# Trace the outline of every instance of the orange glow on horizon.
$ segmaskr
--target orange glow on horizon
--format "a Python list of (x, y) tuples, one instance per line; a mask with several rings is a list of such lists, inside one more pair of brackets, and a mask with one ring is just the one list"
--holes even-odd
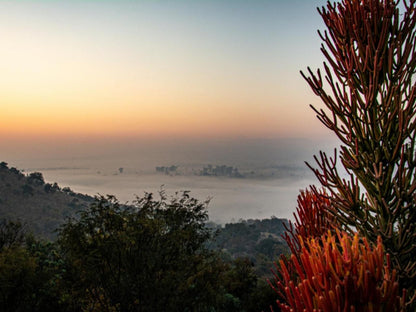
[[(314, 96), (298, 73), (305, 58), (305, 48), (299, 44), (310, 42), (306, 33), (304, 40), (298, 40), (297, 28), (283, 30), (277, 22), (279, 13), (286, 19), (292, 7), (282, 7), (277, 1), (270, 9), (253, 3), (246, 6), (225, 2), (202, 3), (176, 10), (175, 6), (166, 2), (166, 9), (152, 2), (135, 2), (121, 3), (114, 1), (85, 4), (81, 1), (70, 4), (59, 2), (8, 3), (0, 11), (0, 33), (5, 46), (0, 51), (0, 66), (2, 70), (0, 77), (0, 139), (18, 137), (112, 137), (250, 137), (307, 137), (320, 132), (321, 127), (308, 107)], [(195, 19), (184, 18), (196, 13)], [(242, 10), (235, 11), (235, 4)], [(311, 28), (306, 26), (302, 34)], [(300, 9), (294, 6), (294, 13)]]
[(56, 105), (51, 103), (33, 104), (29, 106), (25, 103), (8, 105), (8, 109), (0, 115), (0, 136), (22, 137), (29, 136), (49, 137), (58, 136), (80, 136), (173, 137), (282, 137), (302, 136), (305, 132), (310, 134), (307, 128), (316, 121), (312, 113), (300, 105), (254, 105), (242, 110), (243, 102), (236, 105), (223, 105), (218, 101), (212, 104), (205, 101), (192, 105), (186, 102), (169, 102), (169, 106), (155, 100), (150, 104), (141, 104), (138, 99), (127, 104), (101, 103), (101, 105), (87, 104), (83, 108), (67, 104)]

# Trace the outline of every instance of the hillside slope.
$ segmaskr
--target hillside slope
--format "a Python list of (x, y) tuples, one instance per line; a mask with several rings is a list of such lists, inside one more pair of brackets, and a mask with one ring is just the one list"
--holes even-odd
[(255, 220), (241, 220), (237, 223), (231, 223), (227, 224), (223, 227), (214, 224), (210, 224), (211, 227), (217, 230), (217, 232), (209, 247), (215, 250), (220, 250), (234, 259), (239, 257), (248, 258), (253, 264), (258, 275), (261, 276), (270, 277), (270, 270), (273, 266), (273, 261), (279, 259), (280, 255), (290, 253), (287, 244), (282, 237), (285, 231), (285, 226), (288, 222), (288, 220), (273, 217), (269, 219)]
[(65, 219), (67, 217), (74, 216), (76, 212), (86, 207), (93, 201), (93, 197), (86, 195), (78, 194), (73, 192), (67, 187), (61, 189), (56, 183), (52, 184), (45, 182), (41, 173), (37, 172), (26, 175), (17, 169), (8, 167), (7, 163), (1, 161), (0, 166), (0, 219), (19, 220), (27, 224), (28, 230), (36, 234), (50, 239), (56, 237), (54, 232)]
[[(54, 240), (56, 236), (55, 230), (64, 222), (67, 217), (75, 217), (77, 212), (86, 208), (94, 201), (93, 197), (73, 192), (67, 187), (62, 188), (55, 184), (45, 183), (42, 174), (38, 172), (26, 174), (13, 167), (9, 168), (6, 162), (0, 162), (0, 219), (18, 220), (26, 224), (28, 231), (42, 238)], [(275, 260), (281, 255), (289, 252), (286, 242), (281, 238), (285, 230), (284, 224), (288, 222), (286, 219), (272, 218), (260, 220), (241, 220), (236, 223), (230, 223), (223, 226), (209, 221), (207, 225), (216, 233), (208, 245), (212, 250), (220, 250), (231, 259), (242, 257), (248, 258), (255, 267), (256, 273), (260, 276), (268, 276)]]

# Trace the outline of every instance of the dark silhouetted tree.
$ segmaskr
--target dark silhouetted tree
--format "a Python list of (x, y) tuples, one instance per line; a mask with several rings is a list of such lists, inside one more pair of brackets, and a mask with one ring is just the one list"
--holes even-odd
[[(80, 308), (95, 306), (103, 310), (130, 311), (192, 311), (196, 309), (203, 312), (216, 304), (219, 288), (219, 279), (208, 279), (205, 275), (220, 270), (216, 261), (209, 260), (214, 256), (206, 249), (205, 244), (210, 237), (210, 230), (204, 226), (207, 219), (206, 203), (201, 203), (185, 192), (170, 200), (161, 192), (161, 200), (154, 200), (151, 193), (137, 199), (134, 205), (126, 206), (122, 205), (113, 197), (101, 197), (85, 211), (81, 212), (79, 220), (73, 219), (62, 227), (59, 236), (59, 242), (65, 253), (65, 257), (70, 265), (68, 271), (73, 287), (73, 297), (79, 301), (71, 304)], [(208, 287), (217, 290), (210, 294)]]

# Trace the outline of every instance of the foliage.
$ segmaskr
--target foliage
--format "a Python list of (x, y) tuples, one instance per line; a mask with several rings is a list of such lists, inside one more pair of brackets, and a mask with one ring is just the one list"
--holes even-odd
[(3, 162), (0, 165), (0, 217), (10, 220), (20, 220), (25, 223), (25, 227), (35, 235), (44, 239), (56, 239), (55, 229), (64, 222), (66, 217), (75, 215), (78, 210), (85, 209), (92, 202), (93, 197), (75, 193), (67, 189), (61, 191), (60, 187), (55, 183), (45, 183), (42, 173), (36, 172), (25, 175), (20, 171), (15, 168), (8, 168), (7, 163)]
[(0, 249), (0, 310), (3, 311), (63, 311), (63, 307), (60, 302), (61, 290), (57, 282), (59, 279), (59, 268), (58, 255), (55, 244), (49, 243), (45, 243), (36, 240), (31, 236), (26, 233), (22, 224), (18, 222), (2, 221), (0, 228), (0, 235), (2, 238), (2, 246)]
[(336, 311), (404, 311), (405, 296), (399, 297), (399, 287), (395, 268), (391, 269), (389, 256), (385, 256), (382, 241), (379, 237), (376, 247), (371, 247), (366, 238), (360, 239), (357, 233), (352, 239), (347, 233), (338, 232), (334, 236), (330, 231), (319, 238), (309, 238), (305, 241), (300, 240), (301, 248), (299, 255), (300, 260), (293, 254), (290, 260), (296, 268), (296, 272), (299, 278), (294, 281), (283, 260), (281, 260), (278, 269), (282, 277), (276, 275), (277, 291), (286, 299), (287, 303), (278, 303), (282, 311), (321, 311), (325, 312)]
[(301, 192), (298, 196), (296, 212), (293, 214), (295, 221), (293, 224), (290, 220), (288, 225), (285, 224), (286, 231), (283, 236), (293, 254), (297, 254), (301, 249), (300, 239), (306, 240), (309, 237), (319, 237), (328, 231), (336, 228), (336, 221), (332, 215), (329, 212), (331, 202), (324, 189), (319, 190), (312, 186), (311, 188)]
[[(275, 295), (263, 278), (269, 271), (273, 258), (286, 251), (286, 245), (280, 236), (284, 230), (283, 223), (287, 221), (275, 218), (264, 220), (247, 220), (221, 228), (214, 243), (211, 233), (219, 227), (207, 224), (206, 204), (190, 197), (187, 191), (169, 199), (163, 192), (160, 200), (154, 200), (150, 193), (129, 206), (120, 204), (114, 197), (100, 197), (87, 209), (82, 209), (90, 199), (67, 188), (60, 189), (57, 184), (41, 183), (42, 176), (39, 172), (27, 176), (3, 162), (0, 166), (0, 181), (1, 215), (11, 218), (22, 217), (24, 223), (3, 219), (0, 225), (0, 311), (110, 311), (163, 310), (167, 307), (174, 311), (255, 311), (266, 310)], [(56, 226), (61, 223), (66, 214), (70, 218), (60, 229), (60, 239), (56, 242), (39, 240), (39, 233), (54, 233)], [(55, 238), (53, 234), (47, 234), (43, 237)], [(35, 236), (26, 232), (36, 230)]]
[(223, 226), (219, 226), (213, 223), (209, 225), (216, 230), (216, 235), (208, 243), (208, 247), (213, 250), (221, 250), (224, 254), (232, 259), (243, 258), (248, 258), (254, 265), (254, 269), (259, 277), (270, 277), (270, 268), (273, 264), (273, 260), (277, 257), (288, 252), (287, 244), (281, 237), (284, 233), (287, 220), (273, 217), (268, 219), (256, 220), (251, 219), (247, 220), (241, 220), (236, 223), (228, 223)]
[(38, 172), (33, 172), (28, 175), (27, 180), (29, 184), (41, 185), (45, 184), (45, 182), (42, 173)]
[(0, 310), (5, 311), (19, 311), (27, 302), (30, 291), (30, 285), (33, 278), (35, 264), (24, 249), (20, 248), (24, 241), (25, 233), (21, 222), (9, 222), (3, 219), (0, 223), (0, 306)]
[(64, 285), (63, 277), (65, 273), (65, 266), (59, 246), (55, 243), (35, 239), (32, 235), (28, 235), (25, 243), (25, 247), (31, 258), (35, 260), (36, 265), (34, 273), (35, 275), (35, 282), (32, 286), (31, 299), (32, 297), (31, 307), (32, 311), (52, 312), (57, 311), (67, 311), (66, 304), (64, 299), (66, 295), (66, 288)]
[(33, 287), (35, 276), (36, 263), (23, 248), (15, 248), (3, 250), (0, 254), (0, 310), (5, 312), (10, 311), (25, 311), (26, 307), (30, 306)]
[[(26, 232), (28, 228), (19, 222), (0, 221), (0, 311), (155, 311), (169, 309), (173, 311), (252, 311), (266, 310), (275, 294), (260, 277), (252, 261), (247, 258), (230, 258), (208, 243), (212, 237), (212, 228), (207, 225), (206, 202), (200, 202), (185, 192), (168, 199), (164, 192), (159, 200), (154, 200), (152, 194), (147, 194), (132, 205), (122, 205), (112, 196), (98, 198), (88, 209), (79, 212), (78, 217), (71, 218), (61, 227), (58, 242), (43, 241)], [(253, 245), (253, 253), (259, 248), (274, 248), (274, 244), (269, 245), (270, 235), (282, 232), (281, 219), (250, 220), (235, 228), (243, 231), (234, 232), (234, 226), (228, 227), (227, 233), (231, 235), (242, 235), (246, 228), (261, 244)], [(254, 259), (264, 266), (268, 262), (262, 257)], [(240, 249), (234, 241), (233, 248)], [(38, 193), (37, 185), (32, 185)], [(55, 196), (51, 191), (47, 196)]]
[(10, 249), (11, 248), (22, 245), (24, 241), (26, 233), (24, 227), (21, 222), (17, 221), (16, 222), (12, 221), (7, 221), (5, 218), (0, 221), (0, 252), (6, 249)]
[(313, 169), (321, 184), (328, 190), (333, 199), (332, 212), (344, 229), (350, 232), (357, 230), (374, 243), (380, 235), (387, 252), (391, 254), (393, 266), (399, 271), (401, 285), (413, 289), (416, 275), (416, 211), (415, 207), (416, 173), (415, 149), (416, 135), (416, 86), (413, 81), (416, 68), (415, 38), (416, 12), (416, 0), (405, 2), (405, 13), (399, 14), (397, 2), (376, 0), (362, 1), (345, 0), (340, 3), (328, 6), (319, 11), (329, 31), (320, 35), (324, 43), (321, 49), (329, 64), (324, 63), (325, 75), (330, 91), (325, 91), (320, 71), (315, 74), (309, 69), (309, 77), (304, 76), (313, 90), (322, 100), (329, 111), (315, 109), (320, 121), (335, 133), (342, 142), (340, 158), (349, 178), (343, 179), (336, 166), (337, 155), (330, 159), (324, 152), (316, 159), (320, 168)]
[[(399, 14), (399, 1), (379, 0), (344, 0), (318, 10), (328, 30), (319, 34), (323, 42), (321, 50), (326, 58), (324, 80), (319, 69), (316, 73), (308, 68), (309, 76), (302, 74), (312, 89), (325, 105), (326, 109), (313, 108), (321, 122), (336, 134), (342, 143), (340, 157), (342, 169), (337, 166), (337, 150), (332, 158), (322, 152), (315, 158), (318, 168), (308, 165), (314, 172), (324, 189), (311, 188), (312, 192), (301, 194), (295, 228), (291, 223), (285, 237), (293, 253), (289, 260), (283, 258), (276, 268), (279, 273), (275, 277), (278, 291), (287, 301), (279, 305), (283, 311), (311, 311), (315, 309), (323, 311), (396, 311), (405, 309), (405, 289), (415, 291), (416, 263), (416, 178), (415, 144), (416, 140), (416, 86), (413, 79), (416, 69), (416, 0), (404, 1), (405, 14)], [(399, 299), (399, 289), (403, 289), (403, 297)], [(406, 303), (410, 309), (412, 304), (411, 300)], [(325, 90), (324, 84), (329, 85), (329, 91)], [(341, 235), (337, 228), (344, 230)]]
[[(150, 193), (137, 199), (133, 206), (123, 206), (113, 197), (101, 197), (85, 211), (81, 212), (79, 220), (71, 220), (60, 229), (59, 243), (62, 247), (69, 265), (68, 270), (69, 276), (73, 278), (74, 291), (79, 299), (85, 292), (89, 297), (84, 299), (102, 306), (107, 305), (106, 309), (114, 309), (124, 311), (176, 310), (180, 306), (182, 311), (193, 310), (193, 306), (203, 304), (215, 299), (205, 297), (204, 290), (205, 282), (196, 277), (206, 270), (212, 270), (211, 265), (216, 262), (208, 262), (209, 255), (203, 244), (210, 238), (210, 232), (205, 226), (207, 215), (205, 208), (207, 203), (201, 203), (185, 192), (169, 201), (163, 192), (159, 201), (155, 201)], [(73, 303), (83, 308), (83, 302)]]
[(237, 297), (240, 304), (237, 308), (239, 312), (240, 311), (247, 306), (249, 295), (256, 286), (257, 282), (257, 277), (252, 268), (253, 266), (251, 262), (246, 258), (239, 258), (234, 261), (232, 269), (227, 271), (225, 275), (226, 288), (229, 294), (230, 292), (236, 299)]
[[(336, 222), (333, 217), (329, 212), (331, 202), (324, 189), (319, 190), (312, 186), (311, 188), (300, 192), (297, 201), (298, 206), (294, 215), (295, 223), (289, 221), (288, 225), (285, 225), (286, 231), (283, 236), (292, 254), (288, 259), (285, 254), (281, 255), (280, 264), (285, 267), (286, 275), (290, 276), (294, 281), (299, 278), (298, 268), (295, 264), (301, 261), (302, 243), (312, 238), (319, 239), (329, 231), (336, 231)], [(273, 269), (274, 283), (283, 283), (282, 276), (278, 274), (280, 267), (275, 265), (275, 269), (277, 269), (277, 274)], [(284, 292), (277, 293), (285, 299)], [(296, 256), (296, 261), (291, 259)], [(274, 290), (276, 288), (270, 284)], [(287, 276), (285, 276), (285, 281), (287, 280)]]

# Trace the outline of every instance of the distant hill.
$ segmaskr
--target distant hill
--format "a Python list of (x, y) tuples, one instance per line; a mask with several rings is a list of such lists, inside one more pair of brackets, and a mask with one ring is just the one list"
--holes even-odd
[[(62, 188), (55, 183), (45, 183), (42, 173), (34, 172), (26, 174), (13, 167), (9, 168), (7, 163), (1, 161), (0, 166), (0, 219), (19, 220), (26, 224), (28, 230), (38, 236), (52, 240), (56, 238), (55, 230), (65, 221), (66, 217), (74, 217), (78, 211), (85, 209), (94, 201), (93, 197), (73, 192), (68, 186)], [(221, 250), (225, 256), (234, 259), (241, 257), (248, 258), (253, 264), (259, 276), (268, 276), (273, 263), (281, 255), (289, 252), (286, 242), (282, 239), (282, 235), (285, 231), (284, 224), (288, 222), (286, 219), (273, 218), (260, 220), (241, 220), (236, 223), (230, 223), (223, 226), (210, 222), (206, 224), (217, 233), (209, 244), (210, 249)]]
[(211, 223), (210, 226), (217, 229), (217, 234), (210, 246), (211, 249), (221, 250), (232, 258), (244, 257), (249, 259), (254, 265), (256, 272), (259, 276), (266, 276), (270, 275), (270, 270), (273, 266), (273, 261), (279, 260), (280, 255), (289, 253), (289, 249), (285, 241), (282, 237), (285, 231), (284, 224), (287, 224), (288, 220), (275, 218), (256, 220), (251, 219), (247, 220), (241, 220), (237, 223), (231, 223), (227, 224), (223, 227)]
[(62, 188), (55, 184), (45, 183), (42, 174), (38, 172), (31, 173), (26, 175), (14, 167), (9, 168), (7, 163), (1, 161), (0, 166), (0, 219), (4, 218), (12, 220), (19, 220), (27, 224), (28, 230), (35, 234), (52, 240), (55, 236), (54, 231), (62, 224), (66, 217), (74, 216), (77, 211), (84, 209), (93, 201), (93, 197), (76, 193), (67, 187)]

